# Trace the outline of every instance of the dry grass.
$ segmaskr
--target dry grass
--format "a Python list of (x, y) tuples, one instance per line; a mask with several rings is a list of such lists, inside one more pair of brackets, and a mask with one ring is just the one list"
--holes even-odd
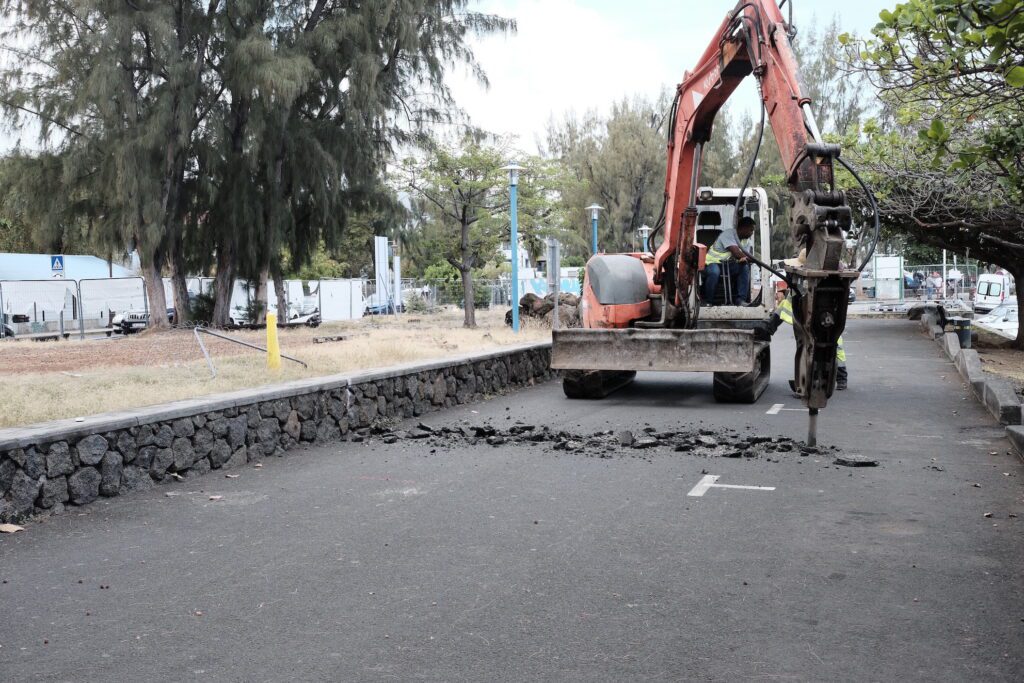
[[(297, 379), (389, 366), (497, 348), (502, 346), (550, 339), (550, 330), (526, 327), (516, 336), (503, 323), (501, 312), (478, 312), (478, 329), (461, 328), (461, 313), (453, 312), (428, 316), (407, 315), (397, 319), (373, 318), (351, 323), (328, 324), (316, 329), (281, 330), (280, 339), (282, 352), (307, 362), (309, 369), (285, 360), (279, 373), (267, 371), (264, 354), (230, 343), (206, 339), (217, 370), (217, 377), (212, 380), (192, 332), (177, 331), (89, 341), (45, 342), (17, 341), (0, 343), (0, 375), (4, 396), (0, 409), (0, 428), (149, 405)], [(263, 345), (264, 331), (236, 332), (238, 338)], [(341, 334), (347, 335), (347, 340), (317, 344), (313, 338)]]

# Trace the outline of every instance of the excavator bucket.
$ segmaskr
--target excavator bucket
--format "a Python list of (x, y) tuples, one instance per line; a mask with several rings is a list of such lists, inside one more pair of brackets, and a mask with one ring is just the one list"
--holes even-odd
[(746, 373), (754, 369), (757, 350), (753, 330), (729, 329), (625, 329), (567, 329), (554, 331), (551, 368), (562, 370), (709, 372)]

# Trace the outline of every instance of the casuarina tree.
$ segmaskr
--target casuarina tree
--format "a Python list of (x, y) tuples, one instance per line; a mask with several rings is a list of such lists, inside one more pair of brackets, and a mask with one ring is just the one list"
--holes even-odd
[(378, 209), (389, 197), (380, 180), (393, 147), (416, 138), (425, 123), (448, 118), (454, 105), (442, 78), (447, 67), (462, 62), (483, 79), (466, 41), (471, 35), (515, 29), (510, 20), (469, 10), (470, 0), (368, 0), (356, 4), (331, 0), (176, 0), (127, 2), (101, 0), (55, 3), (38, 0), (0, 0), (5, 55), (0, 73), (0, 110), (12, 125), (38, 124), (43, 153), (18, 155), (26, 168), (19, 191), (20, 213), (52, 235), (74, 220), (86, 221), (96, 240), (138, 250), (156, 324), (165, 323), (162, 274), (171, 272), (181, 315), (185, 313), (184, 275), (189, 268), (216, 267), (214, 323), (226, 324), (234, 277), (263, 278), (282, 273), (281, 253), (287, 250), (297, 268), (308, 262), (320, 244), (338, 244), (352, 212)]

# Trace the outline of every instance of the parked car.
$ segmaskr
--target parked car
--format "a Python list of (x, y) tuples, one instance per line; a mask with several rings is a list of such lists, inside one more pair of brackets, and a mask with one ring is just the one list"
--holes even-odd
[(394, 307), (392, 303), (388, 302), (387, 303), (367, 305), (363, 313), (368, 316), (375, 315), (390, 315), (395, 313)]
[(1008, 299), (988, 313), (979, 316), (974, 319), (974, 323), (989, 323), (994, 322), (998, 319), (1005, 317), (1008, 312), (1018, 310), (1017, 297), (1009, 297)]
[(979, 276), (974, 303), (976, 312), (989, 312), (1006, 300), (1011, 295), (1012, 279), (1006, 274), (984, 274)]
[[(277, 326), (290, 326), (305, 325), (313, 328), (317, 327), (321, 324), (322, 319), (318, 308), (314, 306), (311, 311), (306, 305), (301, 308), (291, 307), (287, 319), (280, 319)], [(229, 317), (229, 324), (234, 327), (245, 327), (253, 324), (249, 321), (247, 310), (237, 305), (233, 310)]]
[(975, 319), (974, 323), (977, 327), (1010, 339), (1016, 339), (1019, 322), (1019, 306), (1015, 303), (1004, 303), (987, 315)]
[[(127, 335), (147, 328), (149, 324), (149, 313), (145, 311), (130, 311), (118, 314), (111, 320), (111, 325), (115, 330), (119, 330), (122, 334)], [(169, 307), (166, 309), (168, 321), (173, 325), (175, 322), (175, 308)]]

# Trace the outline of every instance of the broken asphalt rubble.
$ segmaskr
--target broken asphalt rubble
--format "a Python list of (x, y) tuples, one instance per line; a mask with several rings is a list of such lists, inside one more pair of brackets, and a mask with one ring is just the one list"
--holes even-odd
[(386, 422), (378, 422), (371, 427), (355, 430), (350, 439), (357, 442), (378, 439), (385, 444), (395, 444), (401, 441), (417, 441), (431, 446), (434, 453), (437, 449), (456, 448), (484, 444), (497, 447), (505, 444), (542, 446), (553, 452), (561, 451), (596, 458), (611, 458), (617, 456), (645, 457), (646, 452), (660, 450), (705, 457), (766, 459), (775, 463), (783, 455), (834, 457), (834, 464), (851, 467), (876, 466), (878, 461), (856, 456), (840, 456), (836, 447), (808, 447), (788, 437), (746, 434), (730, 429), (691, 428), (679, 431), (666, 431), (647, 426), (634, 432), (625, 430), (608, 430), (584, 434), (519, 422), (503, 430), (488, 423), (480, 425), (467, 424), (432, 426), (422, 422), (411, 428), (391, 425)]

